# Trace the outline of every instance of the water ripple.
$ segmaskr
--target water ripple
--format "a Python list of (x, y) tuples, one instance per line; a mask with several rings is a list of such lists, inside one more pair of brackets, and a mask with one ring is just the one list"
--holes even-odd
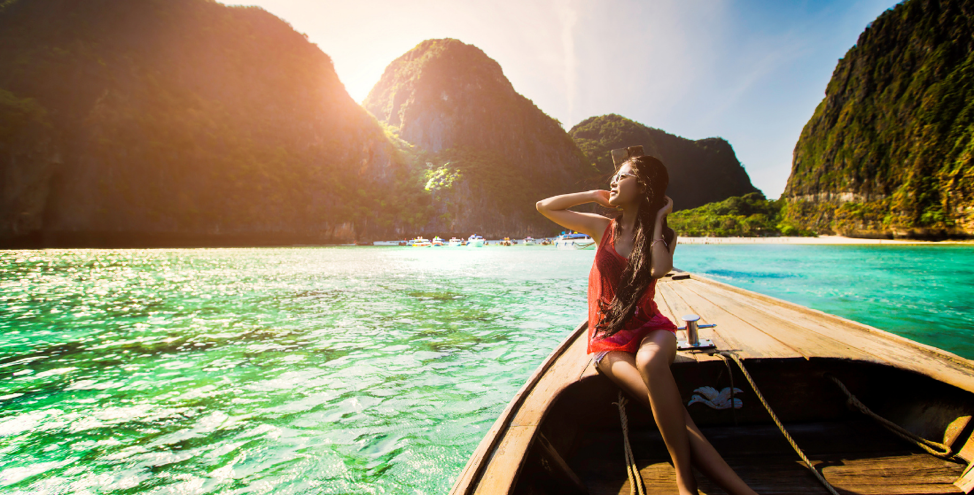
[(585, 315), (585, 286), (593, 252), (562, 252), (546, 248), (491, 248), (480, 249), (336, 248), (11, 251), (0, 253), (0, 376), (0, 480), (0, 488), (18, 493), (348, 493), (445, 493), (487, 429), (530, 373)]

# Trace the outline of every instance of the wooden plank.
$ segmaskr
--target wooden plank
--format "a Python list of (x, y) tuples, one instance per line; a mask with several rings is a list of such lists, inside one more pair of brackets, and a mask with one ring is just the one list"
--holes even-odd
[(583, 371), (579, 378), (579, 380), (586, 378), (590, 376), (595, 376), (599, 374), (598, 370), (596, 369), (593, 357), (589, 357), (588, 364)]
[(810, 331), (798, 324), (777, 314), (761, 310), (743, 303), (741, 295), (731, 294), (716, 288), (691, 279), (681, 285), (702, 299), (713, 304), (797, 351), (805, 357), (829, 357), (866, 360), (887, 364), (885, 360), (834, 338)]
[[(675, 315), (682, 315), (695, 313), (695, 310), (688, 305), (672, 288), (672, 287), (684, 282), (679, 281), (676, 281), (665, 284), (661, 284), (656, 287), (667, 303), (671, 311)], [(732, 349), (732, 345), (725, 340), (722, 336), (714, 332), (714, 328), (704, 328), (698, 330), (698, 335), (700, 339), (711, 339), (718, 349), (725, 350)], [(704, 362), (714, 360), (718, 360), (721, 358), (700, 352), (688, 352), (682, 354), (693, 354), (698, 362)], [(682, 318), (678, 318), (673, 322), (680, 326), (684, 324)], [(712, 323), (704, 319), (699, 323)]]
[(479, 494), (506, 494), (512, 491), (517, 474), (525, 458), (524, 453), (528, 452), (536, 430), (535, 426), (511, 426), (505, 432), (494, 454), (490, 459), (483, 476), (477, 483), (474, 493)]
[(963, 459), (971, 463), (974, 463), (974, 433), (967, 438), (964, 444), (958, 452), (958, 455)]
[[(958, 493), (948, 485), (961, 473), (964, 466), (921, 453), (868, 418), (849, 421), (800, 423), (788, 425), (793, 437), (815, 464), (824, 468), (827, 479), (836, 483), (841, 493), (883, 493), (882, 485), (891, 485), (890, 493)], [(827, 493), (803, 465), (775, 425), (701, 427), (703, 434), (746, 483), (760, 493)], [(621, 431), (590, 432), (570, 462), (593, 494), (628, 493), (622, 450)], [(657, 430), (642, 428), (629, 432), (635, 455), (649, 489), (647, 493), (676, 493), (672, 469), (662, 438)], [(724, 493), (698, 472), (696, 477), (702, 493)], [(842, 467), (846, 472), (836, 472), (836, 467)]]
[(694, 279), (727, 291), (745, 296), (742, 303), (769, 308), (784, 318), (789, 319), (809, 329), (842, 341), (848, 345), (878, 355), (898, 367), (914, 371), (974, 393), (974, 362), (934, 347), (919, 343), (867, 325), (769, 296), (760, 294), (702, 277), (693, 274)]
[[(660, 313), (679, 326), (681, 325), (681, 321), (673, 312), (659, 289), (661, 285), (671, 283), (673, 283), (665, 279), (661, 279), (656, 283), (656, 287), (654, 296), (654, 300)], [(685, 331), (679, 330), (677, 333), (679, 338), (685, 338)]]
[(587, 342), (585, 338), (577, 338), (570, 347), (551, 367), (548, 372), (544, 374), (529, 394), (523, 405), (518, 411), (511, 422), (512, 426), (535, 426), (539, 425), (546, 411), (560, 391), (578, 379), (590, 362), (591, 357), (585, 353)]
[[(864, 495), (951, 494), (964, 493), (952, 483), (963, 467), (925, 454), (913, 453), (887, 456), (863, 457), (835, 453), (813, 457), (813, 464), (819, 467), (823, 475), (839, 492)], [(827, 491), (795, 455), (779, 454), (754, 456), (724, 456), (727, 462), (747, 485), (762, 495), (781, 494), (800, 494), (821, 495)], [(647, 493), (676, 495), (675, 471), (667, 459), (636, 459)], [(630, 493), (629, 484), (622, 467), (610, 467), (606, 465), (602, 468), (608, 473), (620, 472), (615, 476), (582, 476), (591, 494), (626, 495)], [(726, 493), (695, 469), (695, 476), (701, 495)]]
[[(776, 300), (770, 296), (740, 297), (748, 295), (748, 291), (716, 282), (704, 282), (714, 286), (714, 290), (724, 290), (731, 293), (732, 297), (737, 297), (740, 304), (748, 305), (791, 321), (811, 332), (815, 332), (839, 341), (866, 354), (881, 356), (883, 360), (899, 368), (911, 370), (974, 393), (974, 362), (955, 356), (951, 357), (935, 352), (929, 352), (919, 344), (897, 336), (887, 337), (893, 334), (860, 324), (785, 301)], [(911, 342), (915, 345), (905, 345), (903, 341)], [(958, 358), (966, 363), (958, 363)]]
[(717, 327), (713, 329), (715, 334), (720, 335), (725, 342), (733, 349), (738, 349), (737, 353), (743, 358), (787, 358), (802, 357), (800, 352), (756, 328), (750, 323), (703, 299), (680, 283), (668, 284), (691, 308), (693, 312), (709, 323), (716, 323)]
[(964, 471), (953, 483), (959, 490), (966, 494), (971, 493), (974, 489), (974, 464), (969, 464)]
[(562, 491), (566, 493), (587, 494), (588, 491), (584, 484), (558, 452), (550, 443), (543, 433), (539, 432), (537, 441), (543, 455), (547, 458), (548, 462), (544, 463), (547, 469), (550, 469), (553, 477), (560, 480), (567, 480), (566, 486)]
[[(676, 317), (663, 296), (659, 288), (663, 284), (672, 283), (668, 278), (662, 278), (657, 281), (656, 286), (656, 290), (654, 296), (654, 300), (660, 313), (678, 326), (682, 326), (682, 320)], [(673, 363), (682, 362), (699, 362), (696, 352), (678, 351)], [(686, 339), (686, 330), (677, 330), (677, 339)]]

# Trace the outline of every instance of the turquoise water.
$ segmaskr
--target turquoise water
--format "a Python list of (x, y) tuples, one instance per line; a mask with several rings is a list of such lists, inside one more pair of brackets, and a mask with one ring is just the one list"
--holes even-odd
[[(312, 248), (0, 251), (0, 493), (446, 493), (487, 429), (538, 364), (586, 316), (585, 289), (594, 251), (561, 251), (548, 247), (491, 247), (479, 248), (332, 247)], [(970, 337), (974, 248), (963, 246), (870, 246), (680, 245), (675, 265), (680, 268), (854, 319), (974, 358)]]
[(0, 399), (0, 493), (446, 493), (471, 452), (526, 378), (586, 315), (585, 292), (593, 252), (566, 252), (544, 247), (380, 248), (367, 247), (164, 250), (95, 250), (0, 252)]
[(770, 244), (728, 245), (679, 245), (674, 265), (684, 270), (699, 273), (713, 279), (854, 320), (927, 344), (952, 352), (969, 359), (974, 359), (974, 245), (782, 245)]

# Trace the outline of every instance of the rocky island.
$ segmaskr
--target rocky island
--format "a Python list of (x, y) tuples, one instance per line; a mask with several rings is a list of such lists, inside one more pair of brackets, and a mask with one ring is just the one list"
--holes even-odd
[(865, 29), (856, 43), (837, 64), (824, 97), (805, 126), (795, 147), (792, 169), (783, 197), (787, 202), (784, 215), (794, 223), (819, 232), (861, 237), (904, 237), (917, 238), (974, 237), (974, 10), (969, 2), (957, 0), (908, 0), (884, 12)]

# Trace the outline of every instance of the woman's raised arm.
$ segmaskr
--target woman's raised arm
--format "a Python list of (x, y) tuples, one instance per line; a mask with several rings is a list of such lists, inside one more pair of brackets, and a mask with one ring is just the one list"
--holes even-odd
[[(677, 243), (677, 236), (674, 230), (667, 227), (664, 232), (664, 222), (665, 218), (672, 210), (673, 202), (671, 198), (667, 197), (667, 203), (657, 214), (652, 240), (652, 257), (651, 278), (660, 278), (673, 269), (673, 257)], [(663, 242), (656, 242), (661, 239)]]
[(609, 191), (601, 190), (586, 191), (555, 196), (538, 201), (535, 206), (541, 214), (558, 224), (566, 228), (584, 233), (592, 237), (598, 243), (602, 242), (600, 238), (610, 220), (604, 216), (593, 213), (577, 212), (567, 209), (573, 206), (593, 202), (612, 208), (616, 208), (608, 203)]

